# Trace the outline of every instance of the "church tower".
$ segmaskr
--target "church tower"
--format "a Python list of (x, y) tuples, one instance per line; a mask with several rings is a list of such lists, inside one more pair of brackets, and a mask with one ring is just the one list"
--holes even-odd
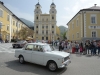
[(38, 37), (38, 33), (39, 35), (41, 31), (40, 30), (40, 16), (42, 13), (41, 8), (41, 4), (40, 6), (39, 2), (35, 5), (34, 16), (34, 38), (36, 38), (36, 40), (39, 39)]
[(51, 36), (52, 38), (50, 39), (55, 40), (56, 38), (56, 22), (57, 24), (56, 17), (57, 12), (56, 10), (56, 6), (53, 1), (52, 4), (50, 6), (50, 11), (49, 11), (51, 23)]
[(56, 6), (53, 1), (52, 4), (51, 3), (49, 13), (45, 13), (43, 14), (41, 10), (41, 4), (40, 6), (39, 2), (35, 5), (34, 16), (34, 37), (37, 41), (40, 40), (48, 40), (53, 41), (51, 40), (56, 40), (56, 21), (57, 23), (56, 18), (56, 12), (57, 14), (56, 8)]

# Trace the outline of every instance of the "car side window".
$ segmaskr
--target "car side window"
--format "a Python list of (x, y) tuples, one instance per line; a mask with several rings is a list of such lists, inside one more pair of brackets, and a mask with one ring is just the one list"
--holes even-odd
[(39, 45), (34, 45), (33, 48), (34, 51), (38, 51), (43, 52), (43, 50), (41, 46)]
[(32, 51), (33, 49), (33, 45), (30, 44), (26, 46), (25, 50), (29, 50)]

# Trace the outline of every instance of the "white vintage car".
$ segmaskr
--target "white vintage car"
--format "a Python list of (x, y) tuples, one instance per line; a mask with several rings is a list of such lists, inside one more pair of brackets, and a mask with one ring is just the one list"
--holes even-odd
[(19, 58), (19, 61), (22, 65), (25, 61), (29, 62), (45, 66), (47, 66), (50, 71), (55, 71), (59, 68), (63, 68), (67, 66), (71, 63), (69, 56), (70, 56), (70, 53), (58, 51), (57, 50), (55, 51), (54, 47), (50, 46), (49, 44), (39, 43), (29, 43), (25, 45), (23, 49), (19, 50), (15, 50), (15, 57)]

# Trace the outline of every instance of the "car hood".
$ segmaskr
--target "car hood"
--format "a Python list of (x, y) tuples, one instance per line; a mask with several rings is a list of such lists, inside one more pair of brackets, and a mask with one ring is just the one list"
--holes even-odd
[(70, 55), (70, 53), (58, 51), (50, 51), (52, 52), (47, 52), (45, 53), (56, 55), (64, 57), (66, 57)]

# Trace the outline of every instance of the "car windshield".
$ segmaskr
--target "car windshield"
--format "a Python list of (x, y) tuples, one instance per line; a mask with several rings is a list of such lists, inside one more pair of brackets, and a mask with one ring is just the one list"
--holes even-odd
[(43, 45), (44, 52), (45, 51), (54, 51), (54, 47), (49, 45)]

